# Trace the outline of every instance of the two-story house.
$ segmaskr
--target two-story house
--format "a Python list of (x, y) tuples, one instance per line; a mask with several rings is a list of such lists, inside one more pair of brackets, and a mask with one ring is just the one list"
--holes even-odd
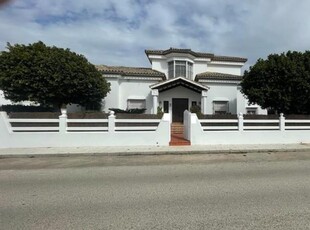
[(194, 105), (200, 106), (202, 114), (223, 114), (228, 113), (235, 114), (239, 113), (266, 114), (267, 112), (256, 105), (248, 105), (246, 98), (241, 94), (239, 84), (242, 79), (242, 71), (241, 69), (247, 60), (246, 58), (227, 56), (220, 56), (209, 53), (195, 52), (190, 49), (181, 49), (172, 48), (165, 50), (146, 50), (145, 52), (152, 66), (151, 68), (140, 68), (119, 66), (115, 67), (102, 65), (96, 66), (111, 85), (111, 91), (105, 99), (103, 105), (103, 110), (107, 112), (111, 108), (131, 109), (136, 108), (146, 108), (146, 113), (157, 113), (157, 108), (161, 107), (163, 111), (170, 114), (173, 121), (182, 121), (184, 110), (189, 109)]
[[(267, 114), (267, 111), (262, 109), (256, 105), (248, 105), (247, 100), (241, 93), (239, 84), (242, 79), (242, 68), (247, 60), (246, 58), (227, 56), (220, 56), (209, 53), (195, 52), (190, 49), (181, 49), (171, 48), (166, 50), (146, 50), (145, 52), (151, 64), (151, 68), (146, 68), (115, 66), (98, 65), (97, 68), (111, 85), (111, 91), (103, 101), (102, 110), (108, 112), (110, 108), (130, 109), (139, 108), (145, 108), (147, 113), (152, 113), (156, 114), (158, 107), (162, 108), (163, 112), (170, 114), (172, 121), (182, 121), (184, 110), (189, 109), (196, 104), (200, 107), (203, 114), (223, 114), (227, 113), (234, 114), (240, 113), (247, 114)], [(81, 110), (80, 106), (72, 105), (67, 107), (69, 112)], [(0, 104), (9, 104), (12, 102), (5, 100), (0, 90)]]

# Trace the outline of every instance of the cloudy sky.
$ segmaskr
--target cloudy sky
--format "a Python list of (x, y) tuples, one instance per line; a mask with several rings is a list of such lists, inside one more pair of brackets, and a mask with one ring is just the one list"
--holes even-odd
[(86, 56), (93, 64), (99, 64), (133, 66), (150, 66), (144, 53), (144, 49), (190, 48), (195, 51), (210, 52), (220, 55), (228, 55), (245, 57), (249, 58), (247, 66), (254, 64), (259, 57), (266, 58), (268, 54), (294, 50), (302, 51), (310, 49), (310, 0), (183, 0), (14, 0), (9, 3), (0, 7), (0, 50), (4, 50), (7, 42), (28, 44), (40, 40), (47, 44), (70, 49)]

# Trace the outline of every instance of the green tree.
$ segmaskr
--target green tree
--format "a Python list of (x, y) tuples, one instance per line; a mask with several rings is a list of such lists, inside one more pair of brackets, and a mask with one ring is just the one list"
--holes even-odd
[(59, 108), (63, 105), (70, 104), (78, 104), (84, 106), (98, 107), (102, 100), (110, 90), (110, 85), (101, 75), (94, 65), (88, 62), (86, 58), (67, 49), (46, 46), (43, 42), (39, 42), (27, 45), (22, 45), (18, 44), (12, 45), (8, 43), (7, 47), (8, 51), (4, 51), (0, 53), (0, 89), (4, 91), (5, 98), (9, 99), (15, 102), (27, 100), (36, 102), (45, 105), (51, 105)]
[(294, 51), (294, 52), (288, 51), (290, 52), (279, 54), (273, 54), (268, 56), (267, 60), (259, 59), (254, 66), (250, 67), (250, 71), (245, 71), (243, 80), (241, 83), (242, 91), (246, 96), (250, 103), (257, 103), (263, 108), (271, 108), (279, 113), (292, 114), (310, 114), (310, 50), (303, 53)]

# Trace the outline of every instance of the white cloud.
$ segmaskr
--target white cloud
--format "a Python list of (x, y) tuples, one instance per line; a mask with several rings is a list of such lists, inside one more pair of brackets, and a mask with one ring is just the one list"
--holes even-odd
[(197, 51), (212, 52), (222, 55), (233, 55), (249, 57), (248, 65), (253, 63), (260, 57), (265, 57), (270, 53), (281, 52), (289, 50), (305, 50), (310, 48), (310, 15), (308, 11), (310, 7), (310, 1), (304, 0), (297, 1), (289, 0), (284, 1), (278, 0), (271, 1), (265, 0), (252, 1), (204, 0), (185, 0), (181, 1), (157, 0), (124, 0), (120, 1), (106, 0), (94, 0), (90, 1), (78, 0), (60, 0), (56, 1), (48, 0), (15, 0), (10, 5), (0, 8), (0, 50), (5, 49), (6, 42), (15, 43), (29, 43), (41, 40), (47, 44), (62, 47), (67, 47), (76, 52), (84, 54), (92, 63), (99, 64), (139, 66), (149, 66), (148, 61), (144, 53), (144, 49), (165, 49), (171, 47), (187, 47)]

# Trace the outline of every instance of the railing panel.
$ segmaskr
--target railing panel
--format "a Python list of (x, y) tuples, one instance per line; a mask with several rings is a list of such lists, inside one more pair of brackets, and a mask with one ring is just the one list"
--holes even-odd
[(67, 129), (65, 130), (70, 131), (108, 131), (108, 127), (67, 127)]
[(148, 130), (155, 131), (157, 128), (157, 126), (139, 126), (141, 127), (135, 126), (126, 126), (124, 127), (115, 127), (115, 130), (118, 131), (122, 131), (126, 130), (131, 131), (150, 131)]
[(12, 131), (58, 131), (59, 129), (59, 127), (12, 127)]
[(310, 130), (310, 126), (286, 126), (285, 129), (288, 130)]
[(199, 119), (200, 123), (238, 123), (238, 119)]
[(246, 119), (244, 119), (244, 123), (279, 123), (279, 122), (278, 118), (276, 121), (276, 119), (272, 120), (266, 120), (268, 119), (264, 120), (260, 119), (261, 120), (254, 120), (250, 119), (252, 120)]
[(158, 119), (115, 119), (115, 123), (158, 123), (162, 120)]
[(228, 130), (238, 130), (238, 127), (228, 126), (202, 126), (203, 130), (206, 131), (210, 131), (223, 130), (221, 131)]
[(59, 119), (18, 119), (14, 118), (16, 119), (9, 119), (7, 120), (11, 123), (45, 123), (43, 122), (50, 123), (58, 123), (59, 121)]
[(279, 126), (244, 126), (244, 130), (279, 130)]
[(67, 119), (67, 123), (107, 123), (108, 121), (108, 119)]

